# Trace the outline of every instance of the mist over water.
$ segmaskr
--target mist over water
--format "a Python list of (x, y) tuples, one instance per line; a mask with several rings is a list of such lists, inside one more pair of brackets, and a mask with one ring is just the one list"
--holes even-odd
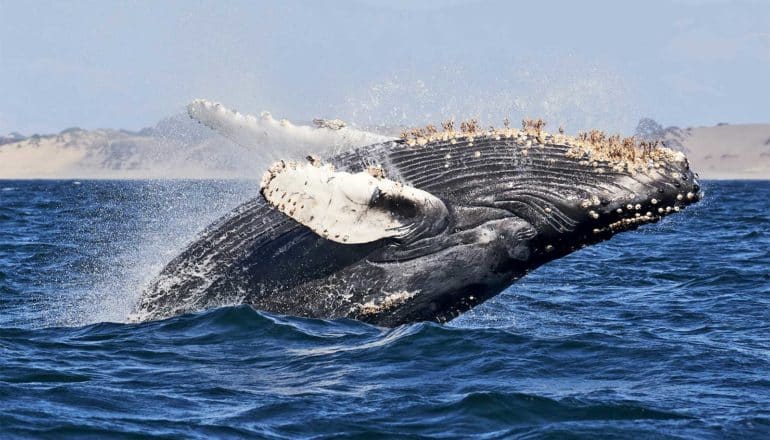
[(450, 65), (426, 70), (405, 69), (373, 80), (365, 86), (348, 91), (343, 104), (333, 105), (331, 113), (365, 127), (391, 126), (398, 127), (410, 127), (449, 120), (479, 119), (484, 127), (489, 125), (500, 126), (507, 117), (515, 127), (524, 118), (544, 118), (552, 131), (561, 126), (571, 133), (598, 128), (628, 134), (632, 133), (639, 120), (646, 115), (645, 110), (635, 96), (636, 77), (621, 74), (606, 65), (594, 64), (578, 57), (554, 54), (535, 57), (513, 57), (504, 61), (495, 60), (495, 68), (491, 69), (486, 65), (459, 61)]
[(538, 437), (543, 436), (658, 438), (761, 437), (770, 433), (770, 385), (765, 376), (770, 367), (770, 235), (770, 185), (766, 182), (704, 182), (705, 200), (679, 214), (552, 262), (525, 277), (502, 294), (445, 326), (419, 323), (386, 330), (347, 320), (330, 321), (273, 316), (242, 305), (140, 324), (122, 324), (144, 284), (210, 221), (256, 193), (256, 182), (222, 181), (0, 181), (0, 356), (0, 424), (5, 435), (41, 437), (126, 436), (261, 437), (334, 436)]
[(240, 203), (258, 194), (258, 183), (254, 181), (3, 181), (2, 208), (5, 212), (2, 235), (6, 246), (19, 245), (24, 258), (7, 262), (17, 275), (9, 280), (10, 289), (16, 293), (15, 286), (24, 287), (18, 294), (29, 301), (31, 308), (12, 310), (0, 318), (3, 324), (39, 327), (67, 325), (84, 325), (99, 322), (124, 322), (138, 299), (143, 287), (206, 226)]

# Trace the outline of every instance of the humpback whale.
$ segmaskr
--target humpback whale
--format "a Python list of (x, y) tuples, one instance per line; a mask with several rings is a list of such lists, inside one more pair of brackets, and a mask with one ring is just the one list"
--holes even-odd
[(406, 132), (397, 140), (353, 129), (337, 121), (320, 121), (314, 127), (300, 127), (263, 115), (259, 118), (244, 115), (201, 99), (188, 106), (189, 115), (246, 147), (269, 129), (291, 131), (307, 145), (310, 139), (339, 146), (336, 154), (299, 160), (279, 159), (264, 172), (258, 194), (207, 228), (145, 288), (131, 320), (158, 319), (224, 305), (247, 304), (267, 312), (317, 318), (351, 318), (386, 327), (419, 321), (446, 322), (494, 296), (537, 267), (582, 248), (676, 213), (703, 197), (697, 179), (684, 154), (653, 143), (593, 131), (571, 136), (546, 132), (542, 120), (524, 120), (521, 128), (482, 129), (473, 119), (456, 127), (452, 121)]

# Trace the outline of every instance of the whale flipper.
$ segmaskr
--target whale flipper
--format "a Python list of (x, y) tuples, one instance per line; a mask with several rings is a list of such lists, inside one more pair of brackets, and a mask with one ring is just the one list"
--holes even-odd
[(225, 137), (246, 148), (253, 148), (270, 142), (271, 151), (276, 151), (276, 144), (294, 151), (317, 151), (333, 147), (357, 147), (392, 140), (390, 137), (351, 128), (340, 121), (327, 121), (319, 120), (316, 127), (305, 125), (296, 125), (284, 119), (278, 121), (265, 111), (258, 117), (243, 114), (227, 108), (221, 104), (201, 99), (197, 99), (188, 105), (187, 110), (190, 117), (216, 131)]
[(302, 164), (284, 161), (276, 162), (264, 175), (261, 186), (261, 194), (269, 204), (326, 239), (340, 243), (351, 244), (369, 243), (386, 238), (408, 241), (437, 234), (446, 227), (448, 216), (447, 208), (439, 198), (425, 191), (385, 178), (378, 167), (355, 173), (334, 170), (333, 166), (313, 160), (312, 163)]

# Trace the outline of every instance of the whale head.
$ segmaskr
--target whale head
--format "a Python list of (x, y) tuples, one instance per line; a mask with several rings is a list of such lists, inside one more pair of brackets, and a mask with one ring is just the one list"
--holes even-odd
[[(587, 246), (609, 239), (618, 233), (633, 230), (678, 212), (702, 197), (701, 189), (685, 155), (658, 144), (607, 136), (595, 131), (573, 137), (549, 134), (525, 124), (525, 129), (438, 133), (408, 137), (384, 158), (389, 174), (405, 184), (429, 193), (445, 204), (447, 215), (440, 232), (398, 238), (367, 258), (377, 266), (390, 289), (383, 289), (365, 298), (365, 304), (393, 305), (393, 291), (411, 293), (396, 307), (381, 309), (370, 307), (356, 318), (387, 325), (420, 320), (447, 321), (502, 291), (514, 281), (539, 266)], [(418, 209), (416, 218), (425, 219)]]

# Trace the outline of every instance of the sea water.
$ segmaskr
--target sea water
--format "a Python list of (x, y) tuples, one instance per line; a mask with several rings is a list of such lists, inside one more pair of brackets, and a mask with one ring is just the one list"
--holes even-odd
[(124, 323), (145, 284), (208, 223), (257, 193), (256, 182), (214, 181), (0, 181), (0, 438), (196, 438), (397, 438), (619, 437), (628, 438), (761, 438), (770, 435), (770, 182), (742, 181), (704, 182), (705, 201), (661, 221), (575, 253), (536, 270), (493, 299), (447, 325), (417, 323), (388, 330), (349, 320), (317, 320), (271, 315), (241, 305), (140, 324)]

